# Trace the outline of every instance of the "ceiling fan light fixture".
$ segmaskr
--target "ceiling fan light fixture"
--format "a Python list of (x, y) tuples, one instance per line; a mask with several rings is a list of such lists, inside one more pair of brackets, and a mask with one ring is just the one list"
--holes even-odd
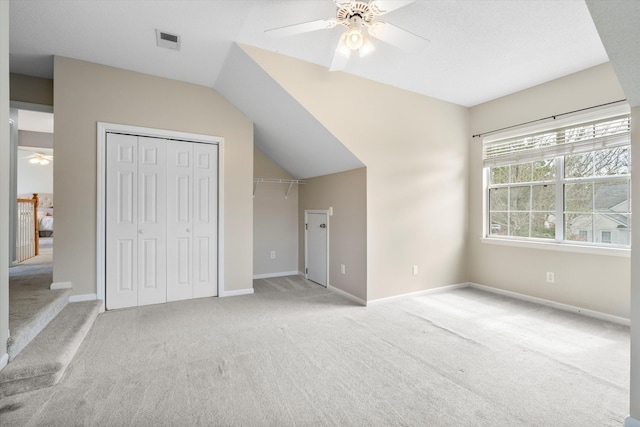
[(34, 164), (36, 164), (40, 163), (40, 159), (38, 158), (31, 158), (29, 161), (29, 163)]
[(349, 57), (351, 53), (351, 49), (347, 46), (346, 41), (348, 34), (348, 32), (346, 32), (341, 35), (336, 51), (348, 58)]
[(360, 58), (362, 58), (372, 53), (375, 49), (373, 43), (369, 40), (365, 38), (364, 37), (363, 43), (359, 50), (359, 54)]
[(50, 163), (49, 160), (45, 159), (42, 159), (38, 162), (42, 165), (46, 165)]
[(359, 28), (351, 28), (347, 33), (346, 41), (346, 45), (352, 50), (358, 50), (363, 44), (365, 39)]

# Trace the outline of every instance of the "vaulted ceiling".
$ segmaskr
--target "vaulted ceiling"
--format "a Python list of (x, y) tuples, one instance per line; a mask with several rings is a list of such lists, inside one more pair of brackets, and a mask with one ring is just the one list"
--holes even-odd
[[(282, 38), (269, 38), (263, 31), (276, 27), (335, 16), (336, 6), (332, 0), (217, 0), (213, 1), (147, 0), (11, 0), (10, 66), (13, 73), (53, 78), (53, 54), (212, 87), (219, 91), (254, 121), (257, 146), (296, 177), (310, 177), (363, 165), (326, 130), (233, 44), (242, 43), (290, 56), (329, 68), (342, 29), (335, 28)], [(374, 39), (376, 51), (366, 58), (351, 58), (344, 72), (464, 106), (473, 106), (607, 61), (608, 57), (586, 3), (580, 0), (539, 1), (535, 0), (419, 0), (384, 15), (384, 20), (431, 40), (430, 44), (418, 53), (408, 53)], [(177, 51), (156, 47), (156, 29), (181, 35), (181, 49)], [(296, 118), (297, 127), (282, 126), (283, 118)], [(592, 6), (600, 18), (607, 15), (606, 6)], [(604, 19), (609, 32), (615, 33), (615, 21)]]
[[(263, 33), (266, 29), (334, 16), (336, 8), (332, 0), (276, 1), (243, 0), (192, 1), (45, 0), (11, 1), (11, 72), (52, 78), (52, 55), (60, 55), (213, 87), (233, 42), (244, 43), (328, 67), (343, 28), (316, 31), (284, 38), (272, 38)], [(385, 20), (431, 40), (430, 46), (418, 53), (409, 53), (375, 40), (376, 51), (365, 59), (353, 58), (346, 67), (346, 72), (461, 105), (470, 106), (605, 62), (608, 58), (584, 1), (568, 0), (541, 1), (535, 0), (504, 1), (486, 0), (419, 0), (383, 16)], [(182, 36), (181, 50), (177, 52), (156, 47), (155, 28)]]

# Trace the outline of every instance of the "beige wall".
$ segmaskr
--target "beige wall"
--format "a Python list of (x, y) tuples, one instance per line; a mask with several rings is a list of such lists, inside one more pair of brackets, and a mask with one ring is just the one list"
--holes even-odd
[[(467, 280), (466, 267), (467, 203), (468, 109), (463, 107), (339, 72), (328, 72), (326, 68), (244, 45), (243, 49), (317, 119), (367, 166), (367, 266), (367, 298), (371, 300), (463, 282)], [(412, 276), (412, 265), (419, 265), (419, 275)]]
[(53, 80), (11, 73), (10, 78), (10, 84), (11, 100), (16, 101), (37, 104), (52, 106), (53, 104)]
[[(367, 203), (366, 199), (367, 189), (367, 168), (362, 168), (354, 170), (308, 179), (300, 189), (299, 214), (300, 223), (299, 228), (299, 271), (304, 271), (305, 264), (304, 228), (305, 210), (326, 210), (333, 207), (333, 215), (329, 219), (329, 284), (362, 300), (367, 301)], [(346, 274), (341, 274), (341, 263), (346, 266)]]
[(9, 2), (2, 1), (0, 5), (0, 243), (0, 281), (0, 370), (6, 362), (4, 358), (7, 354), (6, 342), (8, 338), (9, 322), (8, 289), (9, 249), (9, 229), (10, 173), (10, 161), (9, 92)]
[(224, 138), (224, 285), (226, 291), (252, 288), (252, 227), (253, 127), (251, 121), (213, 90), (208, 88), (57, 56), (54, 61), (54, 85), (56, 166), (54, 170), (54, 192), (56, 196), (56, 244), (53, 269), (55, 282), (72, 282), (74, 295), (96, 293), (96, 127), (98, 121), (219, 136)]
[[(254, 237), (253, 275), (275, 275), (281, 273), (291, 274), (298, 271), (298, 198), (299, 192), (298, 185), (294, 185), (286, 198), (285, 197), (289, 184), (262, 183), (257, 185), (253, 201)], [(290, 175), (259, 150), (254, 149), (254, 178), (268, 178), (293, 179)], [(271, 251), (276, 251), (276, 258), (272, 260), (270, 256)]]
[[(630, 265), (629, 258), (492, 245), (481, 243), (483, 214), (482, 153), (482, 140), (469, 138), (470, 153), (469, 176), (470, 231), (468, 244), (469, 252), (469, 281), (619, 316), (629, 318)], [(624, 95), (609, 64), (605, 64), (470, 108), (470, 134), (477, 134), (557, 114), (576, 110), (623, 99)], [(555, 273), (555, 284), (546, 283), (546, 275), (548, 271)]]

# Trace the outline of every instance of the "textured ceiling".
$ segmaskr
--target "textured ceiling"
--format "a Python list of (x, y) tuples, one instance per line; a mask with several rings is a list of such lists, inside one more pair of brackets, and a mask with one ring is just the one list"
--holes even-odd
[[(167, 1), (69, 0), (11, 0), (10, 64), (12, 72), (52, 78), (52, 55), (59, 55), (213, 87), (234, 41), (244, 43), (329, 67), (341, 30), (337, 28), (278, 39), (265, 36), (265, 29), (333, 16), (335, 7), (331, 0), (288, 1), (284, 0)], [(385, 20), (432, 40), (430, 46), (414, 56), (375, 40), (376, 50), (370, 57), (350, 60), (345, 72), (465, 106), (471, 106), (602, 63), (608, 59), (585, 3), (577, 0), (504, 0), (419, 0), (414, 3), (385, 15)], [(179, 52), (158, 48), (155, 44), (155, 28), (182, 35), (182, 47)]]
[(587, 4), (594, 21), (597, 25), (598, 31), (615, 68), (618, 79), (625, 92), (630, 107), (640, 106), (640, 52), (639, 46), (640, 34), (640, 1), (615, 1), (605, 2), (598, 0), (588, 0)]

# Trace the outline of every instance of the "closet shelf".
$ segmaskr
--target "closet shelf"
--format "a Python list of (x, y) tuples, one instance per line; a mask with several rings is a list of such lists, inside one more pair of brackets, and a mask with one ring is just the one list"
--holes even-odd
[(253, 196), (255, 197), (257, 187), (258, 183), (279, 184), (288, 184), (288, 188), (285, 194), (285, 200), (288, 196), (294, 184), (295, 185), (300, 185), (305, 184), (305, 180), (293, 179), (267, 178), (254, 178), (254, 183)]

